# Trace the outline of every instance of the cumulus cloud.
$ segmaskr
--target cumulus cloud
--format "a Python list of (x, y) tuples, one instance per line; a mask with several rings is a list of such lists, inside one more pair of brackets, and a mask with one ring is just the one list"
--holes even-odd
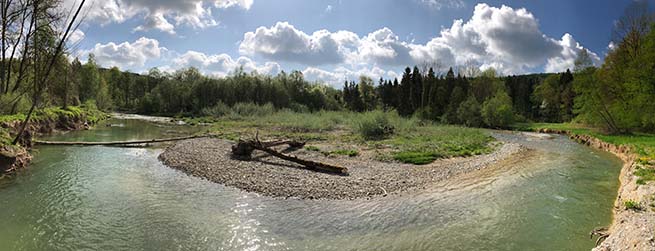
[(168, 50), (164, 47), (159, 47), (159, 40), (143, 37), (142, 37), (131, 43), (129, 42), (125, 42), (118, 44), (111, 42), (104, 44), (97, 43), (92, 49), (83, 51), (83, 55), (94, 54), (96, 60), (98, 64), (104, 67), (111, 67), (116, 66), (122, 69), (130, 69), (143, 67), (148, 60), (159, 59), (163, 53)]
[[(254, 0), (140, 0), (104, 0), (102, 1), (94, 1), (86, 5), (84, 11), (88, 20), (102, 24), (117, 23), (122, 23), (130, 19), (143, 17), (143, 24), (135, 28), (134, 31), (145, 31), (153, 29), (162, 31), (170, 34), (174, 34), (175, 26), (182, 25), (187, 25), (191, 27), (200, 29), (217, 25), (218, 23), (212, 15), (212, 8), (223, 8), (238, 7), (248, 10), (252, 5)], [(70, 8), (79, 4), (79, 0), (64, 0), (63, 8)], [(175, 25), (171, 22), (174, 21)]]
[(396, 72), (390, 71), (386, 71), (378, 67), (368, 68), (365, 67), (357, 70), (354, 70), (343, 67), (338, 67), (331, 71), (321, 69), (314, 67), (308, 67), (302, 72), (306, 80), (317, 81), (329, 84), (335, 87), (341, 87), (345, 81), (357, 81), (360, 76), (367, 76), (373, 79), (376, 84), (379, 78), (390, 79), (398, 78), (399, 76)]
[[(504, 74), (518, 74), (540, 68), (550, 72), (561, 71), (571, 67), (578, 53), (584, 48), (570, 34), (566, 34), (560, 39), (554, 39), (547, 36), (540, 30), (537, 18), (525, 9), (514, 9), (508, 6), (494, 7), (484, 4), (477, 4), (474, 9), (473, 16), (468, 20), (455, 20), (450, 27), (442, 29), (438, 35), (423, 45), (401, 40), (391, 29), (385, 27), (361, 37), (350, 31), (331, 32), (326, 30), (319, 30), (310, 35), (286, 22), (279, 22), (271, 27), (259, 27), (253, 32), (246, 32), (240, 46), (240, 52), (245, 55), (262, 57), (273, 60), (299, 63), (314, 67), (322, 65), (349, 65), (353, 66), (394, 67), (412, 65), (427, 62), (437, 62), (449, 66), (462, 65), (468, 62), (477, 62), (481, 69), (492, 67)], [(596, 64), (600, 61), (596, 53), (589, 52)]]
[(268, 59), (292, 62), (311, 65), (334, 64), (342, 63), (346, 56), (352, 49), (355, 43), (359, 38), (355, 33), (347, 31), (340, 31), (333, 33), (326, 30), (319, 30), (309, 35), (297, 29), (292, 25), (287, 22), (279, 22), (270, 28), (264, 27), (257, 28), (255, 32), (248, 32), (244, 34), (244, 38), (240, 44), (239, 51), (245, 55), (259, 55)]
[(175, 67), (170, 67), (177, 69), (189, 67), (193, 67), (197, 68), (204, 73), (215, 76), (225, 76), (241, 66), (245, 72), (251, 72), (255, 71), (259, 73), (274, 75), (280, 72), (280, 65), (274, 62), (268, 62), (262, 65), (258, 65), (254, 61), (247, 57), (241, 56), (235, 60), (230, 56), (226, 54), (208, 55), (204, 53), (195, 51), (187, 51), (187, 52), (177, 57), (173, 60)]

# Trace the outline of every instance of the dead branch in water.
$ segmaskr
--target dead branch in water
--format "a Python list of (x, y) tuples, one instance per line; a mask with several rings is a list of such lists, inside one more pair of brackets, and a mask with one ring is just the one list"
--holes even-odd
[(144, 144), (166, 142), (177, 141), (196, 138), (207, 137), (207, 135), (197, 135), (195, 136), (189, 136), (173, 138), (156, 139), (144, 140), (124, 141), (102, 142), (72, 142), (52, 141), (48, 141), (34, 140), (34, 143), (41, 145), (51, 145), (74, 146), (74, 145), (81, 146), (120, 146), (131, 145)]
[(253, 151), (256, 150), (260, 150), (278, 158), (300, 164), (308, 169), (318, 171), (334, 173), (345, 175), (348, 175), (348, 168), (337, 166), (314, 161), (301, 159), (295, 156), (287, 155), (273, 149), (271, 147), (285, 144), (294, 147), (302, 147), (306, 143), (290, 140), (266, 142), (261, 142), (256, 136), (255, 139), (245, 141), (240, 139), (237, 144), (232, 146), (232, 154), (239, 159), (245, 160), (249, 160)]

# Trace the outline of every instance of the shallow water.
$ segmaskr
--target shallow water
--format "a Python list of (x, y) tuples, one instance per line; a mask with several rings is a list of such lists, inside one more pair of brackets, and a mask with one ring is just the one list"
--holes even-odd
[[(518, 142), (536, 150), (527, 157), (454, 179), (417, 194), (353, 201), (313, 201), (273, 199), (237, 190), (190, 176), (163, 166), (157, 159), (159, 149), (92, 147), (39, 147), (33, 165), (13, 178), (0, 181), (0, 250), (306, 250), (589, 250), (595, 242), (589, 238), (588, 232), (595, 227), (608, 225), (611, 220), (611, 209), (616, 193), (621, 162), (609, 154), (576, 144), (560, 135), (551, 140), (534, 139), (507, 133), (489, 132), (504, 140)], [(186, 127), (163, 126), (136, 120), (114, 120), (115, 125), (124, 123), (124, 127), (99, 127), (95, 130), (76, 132), (53, 136), (53, 140), (99, 141), (141, 139), (173, 134), (174, 129), (197, 130)]]

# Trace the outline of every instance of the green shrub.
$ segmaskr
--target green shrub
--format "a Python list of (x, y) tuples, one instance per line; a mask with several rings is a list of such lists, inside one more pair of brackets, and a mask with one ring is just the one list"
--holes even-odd
[(629, 210), (640, 210), (641, 208), (641, 207), (638, 202), (632, 200), (628, 200), (624, 202), (625, 208)]
[(217, 118), (222, 117), (231, 113), (232, 109), (227, 105), (222, 102), (219, 101), (217, 104), (211, 107), (206, 107), (201, 110), (201, 115), (206, 116), (216, 117)]
[(358, 125), (357, 130), (362, 137), (366, 139), (382, 139), (388, 137), (394, 133), (395, 127), (391, 123), (386, 113), (379, 111), (375, 111), (373, 112), (368, 112), (362, 115), (362, 117)]
[(260, 117), (269, 115), (275, 113), (275, 109), (272, 104), (268, 103), (264, 105), (258, 105), (254, 103), (235, 103), (231, 108), (230, 118), (237, 119), (242, 119), (246, 117)]

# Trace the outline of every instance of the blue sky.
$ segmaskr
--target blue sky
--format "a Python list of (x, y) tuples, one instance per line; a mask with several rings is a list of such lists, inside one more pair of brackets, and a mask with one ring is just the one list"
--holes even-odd
[[(483, 70), (492, 67), (503, 74), (561, 71), (571, 67), (576, 55), (583, 49), (589, 50), (599, 64), (607, 51), (613, 22), (621, 16), (625, 7), (633, 0), (596, 0), (582, 1), (560, 0), (471, 1), (459, 0), (326, 0), (183, 0), (95, 0), (87, 3), (84, 23), (72, 38), (75, 43), (73, 54), (84, 60), (90, 52), (96, 55), (98, 63), (106, 67), (117, 66), (124, 70), (141, 72), (155, 66), (168, 71), (193, 66), (210, 75), (223, 76), (242, 64), (246, 71), (256, 70), (261, 73), (275, 74), (282, 70), (300, 70), (310, 79), (337, 85), (348, 79), (355, 79), (362, 74), (375, 78), (396, 76), (407, 65), (427, 63), (440, 66), (472, 65)], [(72, 4), (76, 0), (66, 0), (65, 4)]]

